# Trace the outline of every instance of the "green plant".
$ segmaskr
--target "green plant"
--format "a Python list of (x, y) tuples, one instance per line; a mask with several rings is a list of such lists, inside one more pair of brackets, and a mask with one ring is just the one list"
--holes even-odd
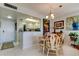
[(71, 32), (70, 31), (69, 36), (78, 36), (77, 32)]
[(75, 34), (73, 35), (78, 36), (78, 33), (76, 32), (73, 33)]
[(75, 35), (72, 31), (71, 33), (70, 31), (69, 36), (75, 36)]

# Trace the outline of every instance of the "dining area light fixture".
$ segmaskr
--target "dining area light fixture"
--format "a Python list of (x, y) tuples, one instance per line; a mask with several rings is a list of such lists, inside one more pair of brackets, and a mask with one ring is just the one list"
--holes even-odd
[[(55, 16), (52, 12), (53, 9), (57, 9), (56, 8), (52, 8), (52, 5), (48, 6), (50, 7), (49, 10), (50, 12), (49, 13), (45, 18), (49, 20), (51, 20), (55, 18)], [(59, 5), (58, 8), (62, 8), (63, 6), (64, 5)], [(54, 12), (54, 11), (53, 10), (53, 12)]]
[(53, 15), (51, 8), (50, 11), (48, 15), (47, 14), (46, 19), (50, 20), (54, 19), (54, 13)]

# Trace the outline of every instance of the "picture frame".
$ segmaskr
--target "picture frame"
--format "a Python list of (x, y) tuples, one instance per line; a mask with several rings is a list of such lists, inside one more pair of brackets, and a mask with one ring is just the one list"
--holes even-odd
[(50, 20), (46, 19), (43, 19), (43, 36), (46, 32), (50, 32)]
[(76, 30), (74, 31), (79, 30), (79, 15), (75, 15), (77, 16), (71, 16), (66, 18), (66, 29), (69, 30)]
[(60, 20), (62, 21), (58, 21), (54, 22), (54, 29), (64, 29), (64, 20)]

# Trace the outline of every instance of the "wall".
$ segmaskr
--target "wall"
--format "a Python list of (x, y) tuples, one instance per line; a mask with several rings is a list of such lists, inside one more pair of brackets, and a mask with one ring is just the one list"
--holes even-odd
[[(21, 49), (24, 49), (29, 48), (33, 46), (36, 46), (37, 45), (39, 40), (38, 41), (38, 37), (42, 35), (43, 33), (43, 20), (41, 20), (41, 24), (40, 29), (42, 31), (34, 31), (36, 32), (32, 31), (30, 33), (30, 31), (18, 32), (20, 31), (16, 32), (18, 33), (17, 35), (18, 37), (17, 36), (18, 42), (20, 39), (20, 45)], [(17, 20), (18, 23), (18, 31), (21, 26), (20, 23), (20, 22), (21, 21)]]
[(1, 30), (0, 37), (1, 35), (0, 39), (1, 37), (0, 42), (1, 43), (8, 42), (16, 40), (15, 39), (15, 25), (13, 21), (11, 20), (5, 19), (1, 19)]
[(62, 30), (64, 33), (64, 37), (67, 45), (68, 43), (69, 45), (68, 40), (69, 39), (70, 39), (68, 35), (70, 32), (79, 32), (79, 30), (75, 31), (73, 30), (71, 31), (66, 29), (66, 18), (70, 16), (74, 16), (79, 15), (79, 12), (74, 12), (76, 13), (72, 12), (71, 14), (65, 15), (61, 17), (59, 17), (53, 20), (51, 20), (50, 29), (51, 27), (50, 31), (53, 32), (54, 30), (55, 29), (51, 29), (54, 27), (54, 22), (57, 21), (64, 20), (64, 29), (57, 29), (56, 31), (58, 31)]
[[(19, 10), (14, 10), (10, 8), (4, 6), (3, 3), (0, 3), (0, 7), (6, 8), (10, 10), (17, 11), (17, 12), (29, 15), (40, 18), (41, 22), (41, 33), (43, 32), (42, 28), (43, 29), (42, 25), (44, 25), (42, 23), (43, 19), (43, 15), (39, 14), (39, 13), (32, 10), (28, 8), (25, 8), (21, 6), (17, 5), (18, 9)], [(16, 6), (16, 4), (11, 3), (11, 4)]]
[[(27, 8), (25, 8), (21, 6), (18, 6), (18, 10), (13, 10), (13, 9), (3, 6), (3, 3), (0, 3), (0, 7), (6, 8), (10, 10), (16, 11), (21, 13), (28, 14), (28, 15), (31, 15), (40, 18), (41, 19), (41, 31), (40, 32), (29, 32), (27, 33), (25, 32), (25, 33), (23, 33), (23, 34), (21, 33), (22, 34), (21, 37), (23, 36), (23, 39), (22, 38), (20, 43), (23, 43), (21, 44), (22, 47), (22, 44), (23, 44), (23, 47), (22, 48), (27, 48), (27, 44), (28, 44), (29, 47), (34, 46), (32, 44), (33, 42), (31, 38), (28, 38), (28, 40), (27, 40), (27, 37), (33, 37), (33, 35), (36, 35), (36, 36), (42, 35), (43, 31), (42, 29), (44, 28), (42, 27), (43, 24), (42, 21), (43, 16), (42, 15), (30, 9)], [(28, 34), (30, 35), (28, 36)], [(29, 43), (27, 43), (29, 41)], [(32, 36), (31, 36), (32, 35)], [(18, 37), (18, 36), (17, 36)]]
[[(0, 20), (0, 34), (1, 32), (1, 18)], [(0, 41), (1, 39), (1, 33), (0, 35)], [(1, 46), (2, 46), (0, 43), (0, 48), (1, 50)]]
[[(4, 42), (8, 42), (16, 40), (15, 39), (15, 25), (13, 20), (6, 19), (4, 18), (0, 18), (1, 23), (0, 32), (0, 50), (1, 48), (1, 47)], [(4, 31), (4, 32), (3, 33), (3, 31)]]

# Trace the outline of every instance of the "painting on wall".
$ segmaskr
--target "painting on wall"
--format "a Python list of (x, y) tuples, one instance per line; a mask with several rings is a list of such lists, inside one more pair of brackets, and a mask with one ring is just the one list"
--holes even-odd
[(73, 16), (71, 17), (67, 17), (66, 22), (66, 29), (69, 30), (79, 30), (79, 16)]
[(43, 36), (46, 32), (50, 32), (50, 20), (44, 19), (43, 20)]
[(60, 20), (62, 21), (58, 21), (54, 22), (54, 29), (64, 29), (64, 20)]

